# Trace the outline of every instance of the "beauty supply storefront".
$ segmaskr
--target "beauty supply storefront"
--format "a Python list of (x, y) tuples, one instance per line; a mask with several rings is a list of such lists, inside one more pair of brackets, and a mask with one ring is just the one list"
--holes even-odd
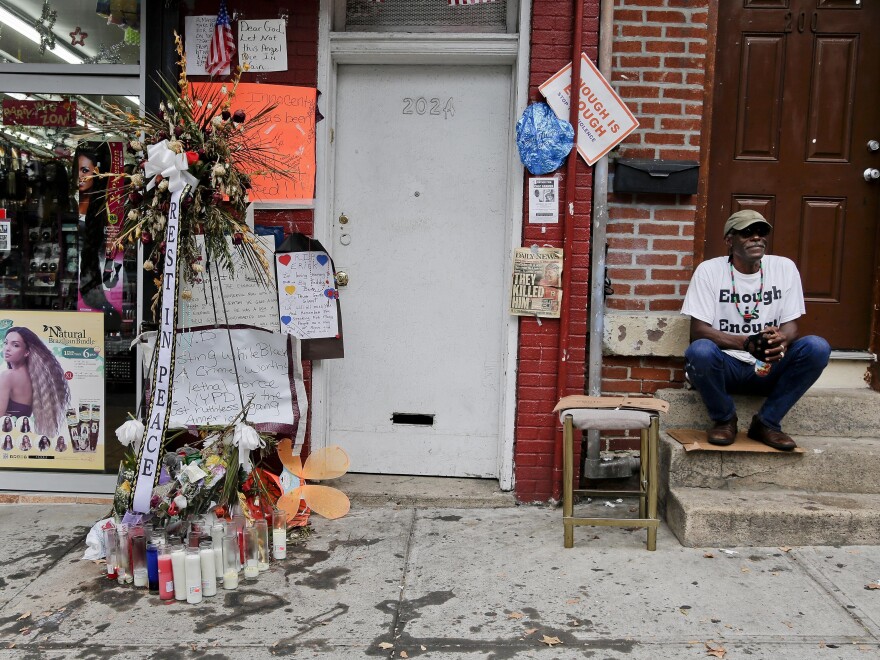
[(122, 222), (122, 199), (113, 193), (117, 179), (90, 175), (122, 173), (129, 165), (125, 145), (115, 136), (98, 133), (89, 117), (99, 117), (108, 102), (138, 114), (144, 92), (146, 5), (138, 0), (0, 0), (0, 239), (0, 332), (4, 358), (0, 365), (0, 490), (95, 493), (112, 493), (122, 447), (113, 440), (113, 432), (138, 405), (137, 365), (131, 345), (139, 329), (141, 302), (136, 247), (119, 250), (115, 240)]

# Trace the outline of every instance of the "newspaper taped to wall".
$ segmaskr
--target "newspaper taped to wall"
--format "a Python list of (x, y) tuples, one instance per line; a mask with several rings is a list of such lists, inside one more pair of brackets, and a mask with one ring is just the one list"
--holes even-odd
[(561, 309), (563, 254), (562, 248), (530, 247), (514, 249), (513, 268), (513, 281), (511, 290), (510, 313), (514, 315), (559, 318)]

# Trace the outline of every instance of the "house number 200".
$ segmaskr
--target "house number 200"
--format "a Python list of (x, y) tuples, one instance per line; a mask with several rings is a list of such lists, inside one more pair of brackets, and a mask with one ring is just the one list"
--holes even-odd
[(417, 114), (422, 115), (428, 114), (429, 115), (439, 116), (442, 114), (443, 118), (447, 119), (455, 114), (453, 98), (448, 98), (444, 105), (442, 99), (436, 97), (428, 99), (424, 97), (413, 98), (405, 97), (403, 100), (403, 107), (402, 114), (407, 115)]

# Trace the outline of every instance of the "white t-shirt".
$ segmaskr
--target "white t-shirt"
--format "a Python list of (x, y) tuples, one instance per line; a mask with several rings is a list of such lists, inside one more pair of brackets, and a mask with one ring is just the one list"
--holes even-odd
[[(703, 262), (696, 268), (686, 294), (681, 313), (710, 324), (713, 328), (730, 334), (746, 336), (756, 333), (769, 326), (778, 326), (798, 318), (806, 312), (800, 277), (794, 262), (785, 257), (765, 255), (762, 262), (764, 284), (759, 303), (755, 304), (761, 285), (761, 273), (745, 274), (733, 269), (736, 295), (734, 296), (728, 257), (717, 257)], [(755, 363), (755, 358), (743, 350), (725, 350), (726, 353), (744, 362)], [(743, 315), (751, 315), (747, 321)]]

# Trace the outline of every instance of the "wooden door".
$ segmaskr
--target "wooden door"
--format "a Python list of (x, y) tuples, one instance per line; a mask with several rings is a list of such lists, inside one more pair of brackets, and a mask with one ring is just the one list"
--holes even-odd
[(874, 278), (880, 181), (865, 181), (864, 170), (880, 167), (880, 153), (869, 150), (868, 140), (880, 140), (880, 38), (880, 2), (852, 0), (741, 0), (719, 2), (716, 62), (706, 228), (706, 257), (724, 255), (723, 224), (732, 211), (750, 207), (763, 213), (774, 226), (769, 251), (793, 259), (801, 271), (808, 313), (798, 322), (802, 334), (824, 335), (835, 349), (867, 350), (869, 344), (872, 292)]

